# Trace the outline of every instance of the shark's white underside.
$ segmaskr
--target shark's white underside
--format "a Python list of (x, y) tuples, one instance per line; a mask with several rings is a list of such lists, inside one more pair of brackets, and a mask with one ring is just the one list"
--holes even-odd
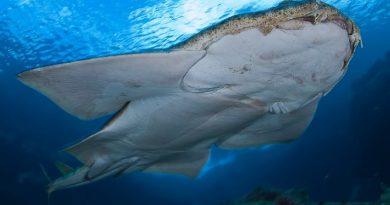
[(291, 141), (303, 132), (313, 117), (319, 100), (326, 93), (341, 79), (345, 72), (345, 60), (352, 52), (349, 35), (345, 28), (331, 21), (315, 24), (299, 20), (299, 28), (296, 21), (291, 21), (265, 35), (258, 28), (251, 28), (232, 34), (226, 35), (212, 43), (204, 49), (195, 50), (181, 49), (158, 53), (134, 54), (94, 59), (40, 68), (20, 74), (19, 78), (26, 84), (40, 91), (68, 112), (83, 119), (96, 118), (114, 112), (118, 112), (103, 129), (77, 144), (65, 150), (80, 160), (85, 166), (71, 174), (55, 181), (50, 186), (50, 191), (76, 186), (94, 181), (108, 175), (118, 175), (136, 170), (178, 173), (190, 176), (196, 176), (208, 158), (211, 144), (223, 148), (241, 148), (271, 143)]

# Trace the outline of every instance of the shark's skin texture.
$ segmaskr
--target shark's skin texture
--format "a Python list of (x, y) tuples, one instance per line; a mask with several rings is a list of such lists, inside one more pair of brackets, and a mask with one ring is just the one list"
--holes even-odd
[(280, 143), (292, 141), (301, 134), (310, 123), (320, 99), (334, 87), (346, 73), (348, 65), (357, 46), (361, 40), (359, 31), (355, 24), (332, 7), (317, 1), (311, 1), (288, 6), (284, 5), (266, 12), (235, 16), (198, 34), (186, 41), (165, 52), (134, 54), (93, 59), (35, 69), (17, 75), (22, 82), (47, 96), (66, 111), (82, 119), (92, 119), (115, 112), (114, 116), (103, 129), (65, 150), (83, 163), (82, 167), (50, 183), (48, 192), (86, 184), (111, 175), (117, 176), (134, 171), (152, 171), (183, 174), (189, 176), (196, 176), (208, 158), (211, 144), (226, 149), (246, 148), (271, 143)]

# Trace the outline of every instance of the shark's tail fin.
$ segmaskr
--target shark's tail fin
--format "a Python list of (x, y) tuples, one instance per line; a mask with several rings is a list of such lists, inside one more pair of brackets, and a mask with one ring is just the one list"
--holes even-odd
[[(42, 164), (40, 164), (40, 168), (46, 180), (48, 185), (46, 189), (48, 205), (50, 205), (50, 201), (51, 195), (53, 191), (54, 190), (50, 189), (50, 185), (54, 182), (53, 181), (49, 176), (46, 170)], [(75, 170), (72, 167), (62, 162), (57, 161), (55, 164), (56, 168), (64, 175), (66, 175), (71, 173)]]

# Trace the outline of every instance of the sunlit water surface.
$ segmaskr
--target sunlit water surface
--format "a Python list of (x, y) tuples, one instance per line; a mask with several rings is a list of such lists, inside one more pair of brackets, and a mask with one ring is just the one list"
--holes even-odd
[[(149, 0), (145, 1), (129, 0), (112, 1), (108, 0), (91, 1), (73, 0), (59, 0), (55, 1), (43, 0), (3, 0), (0, 4), (0, 34), (4, 45), (0, 49), (0, 57), (4, 56), (6, 61), (15, 60), (22, 61), (26, 67), (34, 67), (46, 64), (65, 62), (84, 58), (141, 51), (147, 49), (163, 49), (182, 41), (203, 29), (233, 15), (264, 10), (279, 4), (283, 0), (218, 0), (214, 1), (202, 0)], [(354, 19), (363, 29), (372, 24), (379, 28), (390, 21), (390, 3), (386, 0), (326, 0), (326, 2), (340, 9), (347, 15)], [(6, 66), (2, 65), (3, 69), (8, 69), (9, 61)]]

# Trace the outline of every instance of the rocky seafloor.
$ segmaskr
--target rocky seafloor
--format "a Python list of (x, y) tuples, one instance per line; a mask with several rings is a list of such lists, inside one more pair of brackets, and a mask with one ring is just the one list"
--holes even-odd
[(309, 200), (309, 196), (306, 192), (302, 190), (292, 189), (284, 191), (260, 188), (258, 188), (248, 194), (244, 197), (240, 199), (228, 201), (219, 205), (390, 205), (390, 188), (386, 188), (383, 193), (377, 201), (369, 202), (326, 202), (322, 201), (318, 202), (313, 202)]

